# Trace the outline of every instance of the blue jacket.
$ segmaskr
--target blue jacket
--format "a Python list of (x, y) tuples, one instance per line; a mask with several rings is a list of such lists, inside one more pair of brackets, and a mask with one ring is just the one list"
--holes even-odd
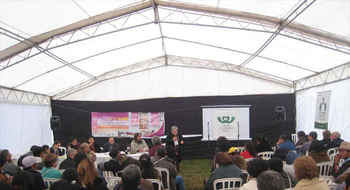
[(283, 143), (279, 145), (278, 146), (279, 149), (285, 149), (289, 151), (292, 150), (296, 150), (296, 148), (294, 144), (289, 140), (288, 140)]

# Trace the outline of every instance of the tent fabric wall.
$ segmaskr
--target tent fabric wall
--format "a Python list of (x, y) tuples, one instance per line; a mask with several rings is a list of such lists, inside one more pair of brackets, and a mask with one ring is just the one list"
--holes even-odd
[(317, 131), (320, 140), (322, 137), (322, 130), (314, 128), (315, 117), (316, 111), (316, 107), (317, 93), (324, 91), (331, 91), (330, 104), (328, 128), (331, 132), (334, 131), (338, 131), (342, 136), (342, 138), (348, 141), (350, 140), (350, 133), (347, 132), (350, 127), (350, 79), (326, 85), (312, 88), (296, 92), (296, 107), (297, 131), (302, 130), (307, 133), (311, 131)]
[(166, 66), (121, 77), (109, 80), (103, 81), (97, 84), (69, 95), (60, 100), (102, 101), (128, 100), (171, 97), (211, 96), (240, 95), (265, 94), (271, 94), (288, 93), (292, 92), (292, 89), (286, 86), (268, 81), (233, 72), (219, 71), (205, 69), (170, 66)]
[(0, 103), (0, 149), (9, 149), (10, 151), (15, 157), (28, 151), (32, 145), (45, 145), (43, 144), (52, 145), (53, 143), (53, 134), (50, 125), (51, 109), (50, 105), (31, 105), (3, 103)]

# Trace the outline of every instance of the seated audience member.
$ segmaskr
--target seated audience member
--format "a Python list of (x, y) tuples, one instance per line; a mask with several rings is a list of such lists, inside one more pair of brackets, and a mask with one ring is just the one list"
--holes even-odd
[(134, 138), (131, 143), (130, 152), (132, 154), (134, 154), (140, 152), (148, 152), (149, 150), (149, 148), (146, 142), (142, 138), (141, 133), (135, 133)]
[(64, 169), (75, 168), (75, 165), (74, 158), (78, 152), (76, 151), (78, 150), (72, 149), (68, 149), (67, 154), (68, 155), (67, 159), (66, 159), (62, 162), (61, 163), (59, 167), (59, 169)]
[(27, 156), (31, 155), (37, 157), (41, 157), (42, 151), (43, 151), (42, 147), (35, 145), (33, 145), (30, 150), (30, 151), (21, 156), (20, 157), (18, 160), (18, 166), (22, 167), (23, 166), (22, 164), (22, 160)]
[(290, 153), (294, 153), (294, 151), (289, 151), (285, 149), (278, 149), (274, 154), (272, 157), (273, 158), (277, 158), (281, 159), (281, 160), (286, 162), (286, 164), (283, 164), (283, 170), (290, 178), (292, 182), (292, 184), (295, 184), (296, 180), (294, 168), (293, 164), (295, 159), (287, 159), (287, 155)]
[(266, 138), (267, 137), (257, 137), (254, 141), (254, 145), (257, 153), (269, 151), (272, 151), (272, 149)]
[(118, 149), (116, 147), (109, 152), (109, 154), (111, 158), (110, 160), (104, 163), (104, 167), (103, 167), (105, 171), (112, 171), (115, 176), (121, 169), (122, 171), (122, 162), (120, 153)]
[(271, 171), (272, 170), (278, 172), (281, 176), (284, 182), (285, 189), (286, 188), (290, 188), (296, 184), (292, 184), (292, 180), (290, 180), (288, 176), (283, 170), (283, 163), (281, 159), (275, 157), (268, 160), (269, 167)]
[(278, 172), (270, 170), (267, 170), (259, 175), (257, 179), (257, 189), (260, 190), (284, 190), (285, 188), (282, 177)]
[(153, 137), (152, 138), (152, 145), (153, 145), (149, 151), (149, 154), (151, 158), (155, 156), (156, 153), (158, 148), (162, 146), (161, 144), (161, 140), (160, 137), (156, 136), (155, 136)]
[(233, 164), (231, 156), (228, 153), (220, 152), (216, 154), (216, 160), (219, 166), (219, 167), (214, 170), (211, 174), (206, 184), (205, 189), (206, 190), (213, 190), (214, 188), (213, 183), (216, 179), (229, 178), (240, 178), (242, 177), (242, 173), (240, 169), (235, 165)]
[(322, 136), (323, 134), (323, 139), (319, 142), (321, 142), (323, 147), (327, 150), (328, 150), (331, 145), (331, 134), (329, 130), (325, 130), (324, 132), (323, 130)]
[(340, 138), (342, 137), (341, 136), (339, 132), (334, 132), (332, 133), (330, 139), (331, 137), (330, 147), (328, 148), (334, 148), (339, 147), (344, 140)]
[(277, 143), (277, 149), (285, 149), (289, 151), (291, 150), (295, 150), (296, 149), (294, 144), (293, 143), (289, 138), (287, 135), (281, 135), (279, 138), (278, 142)]
[(101, 150), (100, 146), (99, 146), (95, 143), (95, 139), (93, 137), (89, 137), (88, 141), (89, 143), (89, 147), (91, 151), (92, 149), (92, 151), (97, 153), (101, 152)]
[[(333, 175), (336, 179), (334, 180), (338, 183), (343, 183), (346, 177), (344, 177), (350, 173), (350, 172), (348, 172), (350, 168), (350, 143), (345, 141), (343, 142), (342, 142), (339, 148), (339, 154), (335, 157), (334, 168), (334, 175)], [(343, 164), (342, 164), (339, 169), (339, 163), (340, 159), (344, 159), (344, 160)]]
[(83, 152), (83, 153), (87, 154), (91, 151), (89, 145), (86, 143), (82, 143), (81, 145), (80, 143), (79, 152)]
[(24, 170), (29, 172), (32, 175), (33, 179), (33, 184), (38, 190), (42, 190), (46, 189), (41, 173), (38, 171), (40, 171), (38, 168), (38, 164), (41, 163), (41, 158), (32, 156), (28, 156), (24, 158), (22, 162), (23, 164)]
[(306, 142), (303, 148), (304, 151), (306, 152), (310, 151), (309, 150), (312, 142), (317, 141), (317, 133), (315, 131), (311, 131), (308, 136), (307, 138), (308, 138), (307, 144)]
[[(175, 161), (168, 156), (167, 157), (167, 152), (165, 148), (161, 147), (160, 147), (157, 152), (156, 157), (154, 164), (155, 167), (165, 168), (169, 170), (170, 184), (170, 190), (176, 190), (176, 180), (181, 181), (181, 177), (177, 177), (177, 172), (176, 168)], [(179, 184), (182, 186), (183, 186), (183, 184)]]
[(294, 163), (295, 173), (298, 182), (295, 187), (294, 190), (327, 190), (329, 189), (327, 183), (326, 183), (322, 180), (319, 179), (319, 175), (318, 168), (315, 161), (310, 157), (308, 156), (304, 156), (297, 158)]
[(247, 142), (249, 143), (246, 143), (244, 147), (245, 147), (245, 150), (239, 154), (241, 155), (241, 156), (246, 159), (255, 158), (257, 155), (254, 145), (252, 142)]
[(121, 174), (122, 181), (121, 185), (116, 189), (120, 190), (141, 190), (140, 187), (142, 178), (140, 169), (137, 165), (131, 164), (124, 169), (122, 175)]
[(2, 168), (5, 164), (6, 162), (5, 160), (1, 160), (0, 158), (0, 189), (3, 190), (3, 189), (5, 190), (12, 189), (11, 184), (10, 186), (11, 182), (11, 181), (9, 177), (4, 173), (3, 172)]
[(62, 179), (52, 184), (52, 185), (50, 188), (50, 190), (81, 190), (82, 187), (81, 186), (78, 182), (78, 175), (76, 169), (70, 168), (64, 171), (62, 175)]
[(345, 190), (350, 190), (350, 175), (348, 175), (345, 181)]
[(65, 154), (64, 150), (60, 149), (61, 145), (62, 144), (58, 141), (55, 141), (53, 145), (50, 149), (50, 153), (56, 154), (57, 156), (61, 156)]
[(249, 181), (243, 185), (240, 189), (241, 190), (256, 190), (257, 188), (257, 182), (256, 178), (263, 172), (269, 169), (269, 165), (268, 165), (267, 161), (259, 159), (253, 159), (247, 163), (247, 170), (250, 177)]
[(39, 189), (35, 186), (35, 180), (33, 175), (27, 171), (24, 170), (19, 172), (13, 177), (12, 181), (12, 185), (13, 189), (18, 190), (35, 190)]
[(115, 141), (116, 140), (112, 137), (109, 137), (108, 141), (103, 147), (103, 151), (105, 152), (109, 152), (114, 148), (118, 148), (119, 150), (119, 147)]
[(80, 184), (83, 188), (85, 190), (108, 190), (107, 185), (103, 179), (99, 177), (98, 178), (98, 173), (94, 165), (89, 159), (86, 158), (81, 161), (80, 162), (77, 168), (77, 171)]
[(233, 163), (234, 164), (239, 168), (242, 170), (247, 170), (247, 165), (246, 161), (242, 156), (238, 155), (231, 155), (231, 156)]
[(330, 159), (327, 153), (327, 151), (326, 147), (322, 146), (325, 145), (320, 141), (313, 141), (310, 146), (309, 151), (309, 156), (313, 158), (316, 163), (318, 163), (330, 161)]
[(53, 154), (51, 153), (47, 155), (44, 160), (44, 168), (42, 168), (41, 173), (41, 174), (44, 179), (47, 178), (53, 178), (60, 179), (62, 175), (60, 171), (57, 169), (56, 168), (58, 163), (58, 159), (56, 154)]
[(12, 176), (14, 176), (19, 170), (19, 169), (12, 161), (12, 156), (9, 150), (5, 149), (0, 151), (0, 160), (4, 161), (4, 164), (2, 168), (3, 172), (8, 174)]
[(296, 147), (296, 151), (298, 155), (304, 155), (306, 154), (305, 145), (306, 144), (308, 140), (307, 141), (307, 137), (304, 131), (299, 131), (297, 134), (298, 141), (297, 142), (295, 145)]
[(140, 156), (139, 160), (141, 168), (142, 178), (147, 179), (160, 179), (159, 173), (158, 172), (154, 167), (153, 162), (152, 164), (151, 159), (148, 154), (144, 154)]
[(73, 137), (70, 142), (71, 142), (68, 146), (68, 148), (72, 148), (78, 150), (79, 150), (80, 144), (79, 146), (79, 142), (77, 138)]
[(220, 138), (219, 136), (216, 142), (215, 153), (213, 157), (212, 164), (211, 164), (212, 166), (211, 171), (213, 171), (217, 168), (218, 164), (216, 162), (216, 157), (215, 157), (218, 152), (228, 152), (230, 147), (229, 145), (229, 141), (224, 136), (220, 136)]

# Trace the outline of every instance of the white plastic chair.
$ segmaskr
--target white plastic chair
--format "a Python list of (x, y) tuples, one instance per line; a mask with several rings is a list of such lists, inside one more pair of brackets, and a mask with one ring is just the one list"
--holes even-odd
[(240, 178), (221, 178), (223, 179), (218, 179), (214, 180), (213, 184), (214, 190), (239, 190), (242, 185), (242, 179)]
[(155, 169), (159, 172), (161, 179), (162, 185), (163, 183), (164, 190), (169, 190), (170, 188), (170, 177), (169, 170), (167, 168), (155, 167)]
[(258, 155), (256, 155), (264, 160), (268, 160), (271, 159), (271, 158), (274, 153), (275, 152), (270, 151), (267, 151), (265, 152), (258, 153)]
[(328, 156), (335, 154), (333, 155), (335, 155), (339, 153), (339, 152), (338, 148), (332, 148), (327, 151)]
[[(145, 179), (151, 182), (153, 184), (154, 190), (161, 190), (162, 188), (162, 182), (158, 179)], [(155, 186), (156, 184), (156, 188)]]
[(111, 171), (103, 171), (102, 174), (103, 172), (103, 177), (107, 180), (112, 177), (117, 177), (119, 176), (115, 176), (113, 172)]
[(108, 179), (106, 179), (107, 183), (107, 188), (110, 190), (114, 190), (115, 186), (121, 183), (122, 179), (119, 177), (108, 177)]
[(295, 145), (297, 142), (297, 134), (291, 134), (292, 140), (294, 143)]
[(319, 176), (321, 177), (325, 177), (330, 176), (332, 164), (332, 162), (328, 161), (330, 162), (322, 162), (317, 164), (317, 168), (318, 166), (320, 173), (319, 171)]
[(51, 185), (56, 182), (60, 180), (56, 178), (44, 178), (44, 182), (47, 187), (47, 189), (50, 189)]

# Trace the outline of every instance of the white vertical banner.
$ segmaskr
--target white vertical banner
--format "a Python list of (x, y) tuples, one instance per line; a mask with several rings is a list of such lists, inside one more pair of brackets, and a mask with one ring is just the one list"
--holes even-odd
[(331, 91), (326, 91), (322, 92), (318, 92), (317, 94), (316, 109), (315, 125), (315, 128), (320, 129), (328, 129), (328, 122), (330, 105), (330, 101)]
[(203, 136), (202, 140), (206, 141), (211, 140), (215, 141), (218, 137), (223, 136), (231, 140), (235, 140), (242, 139), (240, 140), (249, 139), (250, 135), (249, 134), (250, 123), (249, 125), (249, 106), (237, 106), (234, 105), (230, 106), (202, 106), (203, 118)]

